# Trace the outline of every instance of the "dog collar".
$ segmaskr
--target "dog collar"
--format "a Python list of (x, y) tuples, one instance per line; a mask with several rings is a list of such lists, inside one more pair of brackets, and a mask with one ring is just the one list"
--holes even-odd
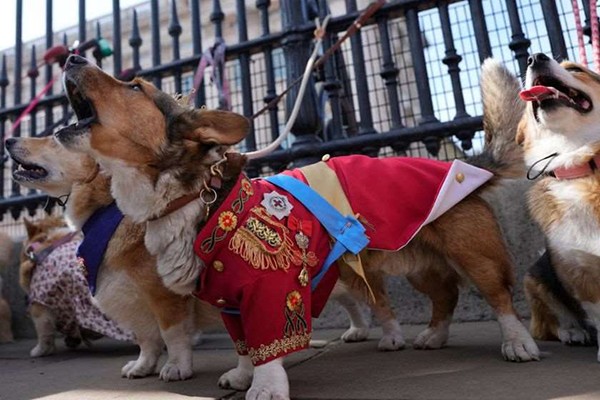
[(82, 228), (84, 234), (84, 238), (77, 251), (77, 257), (81, 267), (84, 269), (90, 290), (93, 296), (96, 290), (96, 282), (100, 266), (103, 260), (109, 242), (124, 216), (118, 208), (115, 202), (107, 206), (99, 209), (86, 221)]
[(558, 179), (564, 180), (567, 179), (574, 179), (594, 174), (596, 170), (600, 169), (600, 154), (593, 157), (592, 159), (585, 163), (566, 168), (567, 167), (560, 167), (550, 171), (550, 175)]

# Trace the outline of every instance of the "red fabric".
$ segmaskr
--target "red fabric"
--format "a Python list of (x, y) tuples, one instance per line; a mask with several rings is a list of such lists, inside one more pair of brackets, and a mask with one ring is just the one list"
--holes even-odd
[[(294, 239), (298, 229), (311, 236), (308, 250), (316, 255), (316, 264), (308, 269), (310, 279), (318, 273), (331, 248), (329, 235), (311, 213), (291, 195), (261, 179), (249, 181), (242, 175), (228, 197), (199, 233), (194, 245), (195, 252), (206, 263), (195, 295), (217, 307), (239, 309), (239, 315), (223, 314), (224, 322), (240, 354), (249, 354), (254, 364), (259, 365), (286, 354), (307, 347), (311, 329), (311, 318), (319, 315), (337, 278), (337, 268), (332, 268), (312, 295), (309, 285), (302, 287), (298, 277), (303, 267), (290, 262), (288, 270), (254, 268), (235, 251), (234, 237), (240, 229), (245, 230), (249, 218), (256, 218), (255, 209), (265, 210), (260, 204), (265, 193), (275, 191), (286, 196), (293, 206), (291, 215), (280, 221), (273, 217), (267, 223), (271, 230), (290, 238), (297, 255), (300, 249)], [(392, 250), (400, 248), (414, 235), (428, 215), (451, 164), (439, 161), (411, 158), (374, 159), (362, 156), (332, 158), (328, 164), (337, 174), (354, 211), (363, 215), (374, 230), (366, 229), (371, 241), (369, 247)], [(301, 297), (301, 306), (291, 309), (286, 302), (294, 290)], [(285, 173), (305, 181), (300, 169)], [(243, 242), (256, 247), (256, 238), (249, 240)], [(274, 250), (264, 241), (259, 241), (267, 250)]]
[(370, 238), (369, 249), (396, 250), (406, 245), (423, 224), (432, 208), (452, 163), (418, 158), (404, 158), (400, 157), (377, 159), (364, 156), (330, 158), (327, 164), (335, 171), (347, 196), (353, 211), (363, 216), (375, 230), (367, 229), (367, 233)]

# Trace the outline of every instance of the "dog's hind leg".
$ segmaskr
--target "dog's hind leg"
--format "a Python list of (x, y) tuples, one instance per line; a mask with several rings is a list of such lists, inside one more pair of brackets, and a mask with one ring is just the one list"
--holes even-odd
[(383, 334), (378, 344), (378, 349), (382, 351), (396, 351), (404, 348), (406, 343), (402, 333), (401, 327), (391, 307), (384, 279), (385, 274), (380, 271), (375, 272), (367, 266), (368, 271), (367, 277), (375, 298), (375, 302), (369, 305), (375, 317), (382, 327)]
[(56, 319), (54, 314), (51, 309), (41, 304), (35, 302), (31, 304), (30, 313), (33, 321), (37, 336), (37, 344), (30, 352), (30, 357), (38, 357), (45, 356), (55, 353), (55, 341)]
[(369, 334), (369, 325), (364, 316), (360, 306), (361, 302), (351, 293), (352, 289), (348, 288), (343, 282), (338, 281), (334, 287), (331, 296), (331, 298), (339, 303), (347, 313), (350, 320), (350, 328), (342, 334), (341, 339), (345, 342), (358, 342), (366, 340)]
[[(449, 327), (451, 323), (454, 310), (458, 300), (459, 292), (458, 288), (459, 278), (457, 274), (449, 268), (443, 271), (436, 268), (429, 268), (426, 270), (420, 270), (418, 274), (414, 273), (407, 275), (407, 278), (415, 289), (428, 296), (432, 304), (432, 316), (428, 327), (423, 331), (418, 334), (413, 343), (414, 349), (437, 349), (443, 347), (447, 342), (449, 335)], [(445, 264), (442, 259), (442, 266)]]
[(479, 197), (471, 196), (461, 202), (427, 227), (432, 245), (438, 244), (438, 251), (446, 256), (454, 267), (459, 270), (473, 282), (496, 313), (503, 337), (502, 354), (506, 360), (515, 361), (539, 360), (539, 350), (534, 340), (517, 316), (512, 303), (511, 287), (513, 282), (512, 261), (505, 245), (500, 228), (489, 206)]

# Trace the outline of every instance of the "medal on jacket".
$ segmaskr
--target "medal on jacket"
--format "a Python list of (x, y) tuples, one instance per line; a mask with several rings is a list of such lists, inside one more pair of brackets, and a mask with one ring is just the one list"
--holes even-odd
[(299, 220), (291, 214), (288, 219), (288, 227), (293, 231), (297, 231), (295, 238), (296, 243), (302, 252), (299, 259), (295, 260), (296, 265), (301, 265), (302, 268), (298, 276), (299, 283), (303, 287), (307, 286), (309, 282), (309, 276), (307, 266), (313, 267), (317, 264), (318, 260), (314, 252), (308, 250), (310, 242), (310, 237), (312, 234), (312, 221), (306, 220)]

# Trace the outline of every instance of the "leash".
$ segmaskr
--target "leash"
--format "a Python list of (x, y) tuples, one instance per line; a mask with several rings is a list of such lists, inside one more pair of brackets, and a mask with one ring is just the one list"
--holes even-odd
[[(589, 0), (591, 33), (592, 49), (594, 67), (595, 71), (600, 73), (600, 42), (597, 11), (597, 0)], [(588, 68), (588, 61), (587, 59), (582, 25), (578, 0), (571, 0), (574, 14), (577, 37), (579, 56), (579, 63)]]
[[(385, 0), (377, 0), (368, 6), (351, 25), (341, 38), (340, 38), (329, 48), (325, 52), (314, 64), (311, 69), (315, 69), (322, 65), (334, 52), (338, 50), (344, 41), (361, 29), (364, 23), (380, 8), (385, 4)], [(273, 107), (296, 85), (301, 82), (302, 77), (298, 77), (281, 93), (263, 107), (249, 118), (253, 120)], [(316, 37), (319, 29), (318, 24), (315, 33)]]
[(317, 58), (320, 45), (326, 32), (326, 27), (330, 18), (330, 14), (325, 18), (322, 23), (319, 23), (318, 18), (315, 22), (316, 28), (314, 32), (315, 40), (313, 51), (308, 60), (305, 69), (304, 74), (291, 83), (285, 90), (269, 102), (260, 110), (250, 117), (252, 121), (268, 110), (272, 108), (295, 86), (300, 82), (300, 87), (290, 116), (283, 131), (274, 142), (262, 149), (250, 152), (244, 153), (248, 160), (257, 159), (265, 156), (277, 149), (290, 133), (299, 112), (301, 103), (312, 71), (324, 63), (334, 52), (338, 50), (344, 41), (361, 29), (363, 25), (385, 2), (385, 0), (378, 0), (370, 4), (359, 16), (336, 43), (326, 50), (324, 54), (318, 59)]
[(38, 104), (44, 95), (51, 89), (62, 72), (68, 56), (72, 54), (78, 54), (94, 48), (93, 55), (98, 60), (112, 55), (112, 50), (105, 39), (92, 39), (80, 44), (77, 40), (71, 48), (64, 45), (54, 46), (48, 49), (44, 54), (42, 61), (37, 64), (35, 70), (44, 65), (50, 65), (57, 63), (61, 69), (60, 73), (54, 75), (39, 93), (32, 99), (28, 105), (12, 124), (9, 135), (13, 136), (15, 131), (20, 125), (23, 120)]
[(224, 110), (231, 110), (231, 98), (229, 84), (226, 75), (225, 57), (226, 47), (224, 40), (218, 37), (214, 45), (205, 51), (202, 55), (195, 73), (193, 83), (193, 89), (188, 98), (188, 104), (191, 103), (193, 96), (199, 89), (204, 77), (205, 70), (208, 66), (212, 66), (211, 81), (216, 85), (219, 98), (219, 109)]

